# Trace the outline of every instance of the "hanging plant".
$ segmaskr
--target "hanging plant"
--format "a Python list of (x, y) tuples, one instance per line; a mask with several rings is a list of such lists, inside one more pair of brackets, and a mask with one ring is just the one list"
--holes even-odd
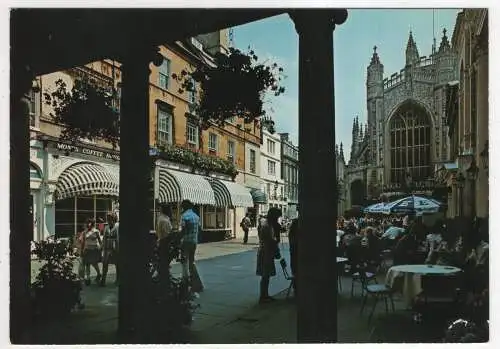
[(56, 88), (52, 93), (44, 92), (45, 104), (52, 106), (53, 110), (50, 114), (56, 123), (63, 125), (63, 129), (60, 138), (71, 142), (76, 143), (82, 139), (87, 139), (94, 141), (97, 139), (101, 139), (111, 143), (115, 148), (118, 143), (119, 137), (119, 110), (113, 105), (116, 98), (114, 91), (111, 87), (105, 86), (101, 86), (94, 80), (85, 76), (84, 77), (75, 79), (71, 91), (68, 90), (67, 85), (61, 78), (55, 82)]
[(285, 92), (285, 88), (281, 85), (281, 81), (285, 78), (282, 67), (275, 63), (268, 65), (267, 62), (259, 63), (258, 58), (254, 51), (249, 49), (247, 53), (230, 47), (228, 55), (217, 53), (214, 58), (215, 66), (205, 64), (201, 65), (190, 72), (183, 70), (178, 74), (172, 74), (172, 78), (180, 83), (179, 93), (189, 92), (195, 93), (198, 85), (200, 91), (199, 96), (199, 101), (192, 103), (193, 110), (200, 119), (200, 125), (206, 130), (213, 122), (220, 126), (224, 125), (225, 121), (235, 116), (242, 119), (248, 124), (266, 116), (263, 106), (265, 94), (270, 92), (275, 98)]

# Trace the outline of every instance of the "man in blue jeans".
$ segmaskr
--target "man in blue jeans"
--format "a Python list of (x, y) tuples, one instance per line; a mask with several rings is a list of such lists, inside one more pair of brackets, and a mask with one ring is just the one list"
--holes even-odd
[(181, 204), (182, 212), (179, 231), (181, 232), (182, 239), (181, 250), (181, 260), (183, 277), (191, 286), (191, 290), (194, 292), (199, 292), (203, 290), (203, 286), (194, 263), (196, 248), (198, 240), (198, 235), (200, 228), (200, 218), (193, 210), (193, 204), (188, 200), (183, 200)]

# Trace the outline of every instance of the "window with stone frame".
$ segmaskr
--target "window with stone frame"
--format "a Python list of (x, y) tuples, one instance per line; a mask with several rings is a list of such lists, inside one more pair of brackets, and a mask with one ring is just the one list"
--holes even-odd
[(198, 149), (199, 145), (199, 130), (198, 125), (197, 125), (193, 122), (188, 121), (186, 124), (186, 142), (188, 146), (192, 149)]
[(427, 113), (421, 108), (412, 104), (407, 104), (400, 109), (390, 121), (390, 143), (391, 165), (391, 182), (403, 185), (409, 174), (411, 181), (413, 182), (426, 180), (431, 174), (431, 125)]
[(193, 88), (189, 91), (188, 92), (188, 101), (190, 104), (194, 104), (196, 101), (196, 84), (194, 79), (192, 78), (191, 77), (190, 81), (193, 86)]
[(235, 142), (231, 140), (228, 140), (227, 143), (227, 160), (233, 162), (231, 163), (235, 163)]
[(276, 173), (276, 162), (271, 160), (268, 160), (268, 174), (271, 175), (275, 175)]
[(169, 88), (169, 84), (170, 78), (169, 80), (170, 74), (170, 60), (166, 58), (165, 57), (162, 63), (158, 69), (159, 74), (158, 81), (159, 87), (166, 90)]
[(208, 147), (209, 153), (216, 154), (218, 150), (218, 138), (216, 134), (211, 132), (209, 134), (209, 138)]
[(268, 139), (267, 142), (267, 149), (268, 153), (274, 155), (275, 153), (275, 147), (276, 143), (273, 141)]
[(167, 145), (172, 144), (172, 123), (173, 117), (172, 112), (169, 108), (158, 105), (157, 108), (157, 145)]
[(249, 169), (250, 173), (255, 174), (256, 172), (256, 151), (252, 149), (250, 149), (250, 151)]
[(28, 94), (29, 106), (29, 116), (30, 128), (38, 128), (39, 126), (39, 104), (37, 100), (39, 93), (37, 93), (32, 89), (31, 89)]

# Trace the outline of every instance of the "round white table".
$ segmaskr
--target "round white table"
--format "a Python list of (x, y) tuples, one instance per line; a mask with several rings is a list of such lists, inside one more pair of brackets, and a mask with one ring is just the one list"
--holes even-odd
[[(421, 279), (422, 275), (441, 275), (444, 277), (458, 273), (462, 271), (460, 268), (450, 266), (434, 265), (398, 265), (390, 268), (387, 273), (386, 278), (386, 285), (395, 291), (401, 291), (407, 303), (410, 304), (415, 297), (422, 292)], [(402, 280), (402, 282), (398, 282), (397, 280)]]
[(342, 257), (336, 257), (336, 262), (339, 263), (344, 263), (348, 261), (348, 258)]

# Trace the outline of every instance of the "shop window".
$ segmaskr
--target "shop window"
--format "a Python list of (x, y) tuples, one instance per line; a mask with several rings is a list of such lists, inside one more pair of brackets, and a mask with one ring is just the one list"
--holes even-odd
[(100, 217), (106, 219), (106, 214), (112, 210), (112, 199), (103, 197), (94, 196), (90, 197), (81, 197), (64, 199), (56, 202), (55, 211), (55, 234), (59, 237), (68, 237), (73, 236), (76, 232), (80, 232), (84, 229), (89, 218), (96, 219)]
[(227, 218), (226, 208), (210, 206), (204, 206), (203, 213), (203, 229), (222, 229), (226, 228)]

